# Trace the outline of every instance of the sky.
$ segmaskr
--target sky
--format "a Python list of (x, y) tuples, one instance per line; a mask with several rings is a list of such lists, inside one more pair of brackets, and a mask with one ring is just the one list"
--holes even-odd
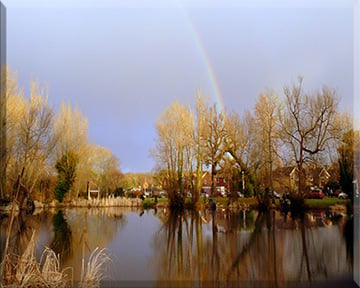
[(359, 1), (228, 1), (203, 0), (185, 1), (177, 0), (101, 1), (85, 0), (47, 1), (3, 0), (7, 13), (7, 63), (13, 71), (17, 71), (19, 84), (28, 92), (31, 79), (49, 87), (49, 101), (58, 112), (62, 101), (78, 107), (88, 119), (89, 142), (109, 148), (121, 161), (120, 169), (124, 172), (149, 172), (155, 167), (155, 161), (150, 157), (149, 149), (155, 146), (156, 131), (154, 123), (167, 106), (176, 101), (194, 108), (196, 94), (199, 89), (214, 103), (228, 111), (235, 111), (242, 115), (246, 109), (252, 111), (258, 94), (268, 88), (282, 93), (283, 86), (295, 83), (298, 76), (304, 77), (304, 89), (312, 94), (325, 85), (335, 88), (341, 99), (339, 110), (352, 113), (355, 107), (360, 107), (355, 92), (359, 91), (357, 81), (358, 70), (354, 65), (358, 59), (357, 23)]

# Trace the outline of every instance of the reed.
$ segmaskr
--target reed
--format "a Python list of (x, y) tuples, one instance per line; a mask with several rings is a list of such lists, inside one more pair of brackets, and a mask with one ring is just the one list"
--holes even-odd
[(101, 249), (97, 248), (90, 254), (88, 261), (85, 271), (82, 271), (82, 278), (80, 283), (80, 287), (100, 287), (100, 281), (103, 279), (107, 265), (111, 262), (111, 260), (105, 248)]
[[(4, 257), (2, 265), (5, 266), (4, 273), (1, 277), (0, 287), (50, 287), (61, 288), (74, 287), (73, 274), (73, 270), (70, 266), (61, 270), (60, 257), (51, 249), (46, 247), (42, 254), (38, 263), (35, 256), (36, 241), (35, 240), (35, 231), (34, 231), (27, 247), (21, 256), (9, 253)], [(105, 249), (96, 248), (91, 254), (81, 280), (78, 287), (100, 287), (100, 282), (104, 277), (106, 265), (112, 261)]]
[(5, 265), (5, 270), (3, 282), (3, 287), (72, 287), (72, 278), (67, 272), (70, 268), (60, 270), (60, 260), (50, 248), (46, 248), (43, 252), (39, 264), (36, 260), (35, 253), (36, 242), (35, 241), (35, 232), (34, 230), (28, 245), (23, 254), (19, 256), (13, 254), (9, 254), (4, 257)]

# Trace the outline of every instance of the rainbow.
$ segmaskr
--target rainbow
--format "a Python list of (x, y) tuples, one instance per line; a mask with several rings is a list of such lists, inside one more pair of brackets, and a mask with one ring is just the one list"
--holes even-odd
[(180, 10), (182, 13), (185, 19), (188, 26), (193, 39), (196, 46), (199, 51), (199, 53), (204, 64), (214, 93), (216, 99), (216, 103), (220, 109), (220, 113), (225, 111), (225, 107), (223, 99), (220, 90), (219, 86), (217, 82), (214, 70), (206, 51), (199, 35), (193, 23), (193, 22), (186, 11), (182, 5), (178, 2)]

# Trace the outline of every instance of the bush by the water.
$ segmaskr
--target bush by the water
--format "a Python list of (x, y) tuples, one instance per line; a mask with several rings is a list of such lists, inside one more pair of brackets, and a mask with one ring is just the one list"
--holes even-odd
[(57, 184), (55, 188), (55, 196), (58, 201), (62, 202), (64, 198), (66, 193), (70, 190), (72, 186), (75, 181), (76, 175), (76, 171), (79, 160), (77, 154), (71, 151), (67, 151), (57, 162), (55, 167), (58, 172), (58, 179)]

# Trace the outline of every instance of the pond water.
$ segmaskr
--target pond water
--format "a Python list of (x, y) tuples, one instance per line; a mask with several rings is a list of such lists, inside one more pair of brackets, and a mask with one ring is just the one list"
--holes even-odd
[[(348, 281), (352, 279), (353, 263), (352, 221), (348, 221), (347, 215), (320, 211), (307, 213), (303, 221), (293, 219), (276, 211), (261, 213), (252, 210), (235, 212), (220, 209), (214, 213), (207, 211), (196, 212), (170, 213), (168, 209), (154, 210), (141, 210), (125, 208), (94, 208), (90, 209), (75, 209), (53, 210), (34, 214), (29, 216), (21, 215), (15, 221), (10, 243), (12, 252), (19, 254), (25, 249), (34, 230), (37, 243), (36, 253), (39, 258), (45, 246), (50, 247), (61, 256), (62, 267), (73, 267), (74, 279), (79, 280), (81, 273), (81, 266), (83, 254), (88, 258), (91, 251), (97, 247), (106, 248), (112, 260), (106, 271), (106, 281), (102, 286), (127, 286), (135, 281), (143, 286), (166, 287), (171, 284), (181, 286), (222, 286), (236, 286), (248, 287), (253, 286), (272, 287), (292, 286), (299, 283), (305, 284), (315, 281)], [(1, 259), (3, 256), (7, 218), (2, 218), (0, 228)]]

